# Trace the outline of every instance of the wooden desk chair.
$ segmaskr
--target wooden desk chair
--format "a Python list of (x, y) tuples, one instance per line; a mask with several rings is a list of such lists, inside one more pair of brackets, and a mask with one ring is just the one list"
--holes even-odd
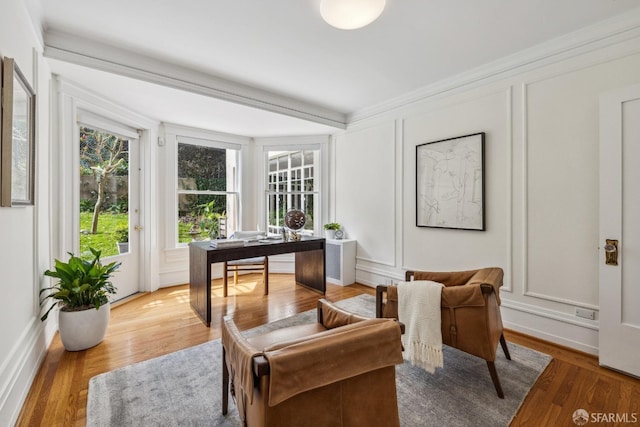
[[(224, 288), (223, 293), (224, 298), (228, 296), (228, 278), (229, 270), (232, 270), (234, 274), (234, 287), (238, 282), (239, 271), (263, 271), (264, 295), (268, 295), (268, 259), (267, 255), (262, 257), (255, 257), (224, 262), (223, 269), (223, 284)], [(230, 238), (241, 239), (254, 239), (265, 235), (265, 233), (260, 231), (238, 231), (231, 235)]]

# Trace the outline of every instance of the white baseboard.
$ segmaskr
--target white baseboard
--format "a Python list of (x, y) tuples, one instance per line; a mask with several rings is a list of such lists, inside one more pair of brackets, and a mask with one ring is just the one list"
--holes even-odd
[(25, 400), (57, 328), (53, 320), (43, 324), (36, 317), (30, 322), (18, 341), (13, 347), (7, 358), (0, 367), (0, 425), (5, 426), (15, 425)]
[(513, 330), (531, 336), (593, 355), (598, 355), (599, 350), (598, 345), (598, 332), (597, 328), (587, 327), (576, 322), (570, 322), (548, 316), (546, 312), (542, 312), (535, 313), (531, 311), (523, 311), (504, 302), (501, 307), (503, 324), (505, 328)]

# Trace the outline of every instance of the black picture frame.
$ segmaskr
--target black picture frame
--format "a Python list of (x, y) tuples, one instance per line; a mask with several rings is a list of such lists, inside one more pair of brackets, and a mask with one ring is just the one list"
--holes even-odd
[(440, 228), (485, 231), (485, 132), (472, 134), (420, 144), (416, 146), (416, 227)]
[(2, 61), (2, 127), (0, 143), (0, 206), (5, 207), (34, 204), (35, 156), (35, 129), (36, 95), (13, 58), (4, 57)]

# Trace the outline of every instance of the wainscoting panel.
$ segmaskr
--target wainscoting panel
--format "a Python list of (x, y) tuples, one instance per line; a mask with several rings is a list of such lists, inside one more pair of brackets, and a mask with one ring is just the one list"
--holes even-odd
[(601, 92), (636, 81), (640, 70), (640, 55), (632, 55), (615, 61), (573, 69), (558, 67), (540, 71), (522, 83), (522, 140), (523, 148), (522, 169), (525, 196), (522, 222), (523, 244), (522, 292), (525, 296), (567, 305), (566, 312), (573, 314), (573, 306), (598, 310), (598, 260), (599, 255), (598, 232), (598, 190), (599, 186), (598, 147), (598, 100)]
[(359, 260), (376, 262), (391, 267), (395, 266), (395, 244), (396, 240), (395, 229), (396, 220), (395, 191), (396, 174), (395, 165), (395, 122), (387, 122), (379, 125), (365, 128), (336, 137), (335, 181), (336, 185), (335, 194), (336, 214), (335, 221), (344, 226), (347, 237), (357, 240), (357, 256)]

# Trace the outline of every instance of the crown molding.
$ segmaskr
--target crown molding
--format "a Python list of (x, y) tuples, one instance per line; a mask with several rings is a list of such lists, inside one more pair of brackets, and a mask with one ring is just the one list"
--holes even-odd
[(408, 93), (346, 115), (349, 126), (359, 121), (383, 114), (402, 107), (433, 97), (454, 93), (461, 90), (468, 90), (533, 69), (558, 62), (578, 55), (632, 39), (640, 37), (640, 7), (631, 11), (556, 38), (497, 60)]
[(213, 75), (102, 43), (59, 32), (48, 31), (44, 33), (44, 57), (55, 59), (148, 82), (170, 87), (239, 104), (335, 127), (344, 130), (347, 124), (345, 114), (303, 101), (239, 83)]

